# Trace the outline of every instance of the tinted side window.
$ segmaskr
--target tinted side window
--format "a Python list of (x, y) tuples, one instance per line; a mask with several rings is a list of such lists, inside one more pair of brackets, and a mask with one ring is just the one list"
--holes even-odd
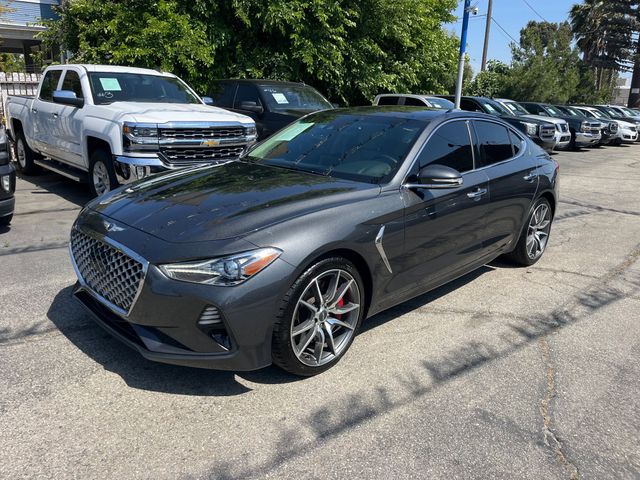
[(52, 96), (53, 92), (56, 88), (62, 72), (61, 70), (49, 70), (45, 75), (43, 79), (39, 96), (40, 100), (48, 101), (52, 101)]
[(474, 121), (477, 136), (480, 150), (480, 154), (482, 165), (485, 166), (497, 163), (513, 157), (513, 151), (510, 136), (507, 128), (501, 125), (494, 123), (482, 121)]
[(83, 94), (80, 79), (78, 73), (69, 69), (65, 74), (61, 89), (61, 90), (65, 90), (72, 91), (76, 94), (77, 98), (83, 98)]
[(238, 87), (235, 100), (234, 108), (240, 109), (241, 102), (247, 101), (251, 102), (255, 102), (257, 105), (261, 105), (257, 89), (254, 85), (240, 84), (239, 83)]
[(383, 97), (379, 98), (378, 105), (398, 105), (399, 101), (399, 97), (395, 96), (390, 96), (386, 97)]
[(532, 114), (538, 114), (540, 113), (540, 109), (538, 105), (532, 104), (526, 104), (526, 103), (522, 105), (524, 106), (526, 110)]
[(479, 105), (478, 105), (474, 102), (470, 100), (465, 99), (461, 99), (461, 109), (467, 111), (479, 112), (483, 112)]
[(453, 168), (461, 172), (465, 172), (473, 169), (473, 157), (471, 143), (466, 122), (460, 121), (448, 123), (438, 128), (428, 141), (418, 158), (418, 165), (419, 169), (431, 164), (439, 164)]
[(213, 100), (216, 106), (231, 108), (233, 106), (235, 91), (236, 83), (221, 83), (223, 82), (215, 84), (211, 91), (209, 95)]
[(415, 98), (411, 97), (407, 97), (404, 104), (408, 106), (427, 106), (423, 100)]
[(521, 138), (512, 131), (510, 130), (509, 129), (509, 133), (511, 141), (513, 148), (513, 152), (514, 156), (518, 155), (523, 147), (523, 142)]

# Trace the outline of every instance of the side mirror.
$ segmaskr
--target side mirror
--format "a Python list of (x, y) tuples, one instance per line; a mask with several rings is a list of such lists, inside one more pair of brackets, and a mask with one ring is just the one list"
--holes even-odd
[(463, 179), (461, 173), (453, 168), (437, 164), (433, 164), (425, 167), (419, 171), (418, 176), (417, 183), (406, 184), (405, 187), (410, 188), (450, 189), (460, 187), (463, 183)]
[(264, 110), (262, 106), (253, 101), (242, 101), (240, 104), (239, 109), (251, 112), (258, 114), (263, 114)]
[(204, 104), (211, 106), (214, 106), (215, 104), (214, 100), (211, 97), (207, 96), (206, 96), (201, 97), (201, 98)]
[(56, 103), (82, 108), (84, 104), (84, 98), (78, 98), (75, 92), (67, 90), (57, 90), (53, 92), (53, 101)]

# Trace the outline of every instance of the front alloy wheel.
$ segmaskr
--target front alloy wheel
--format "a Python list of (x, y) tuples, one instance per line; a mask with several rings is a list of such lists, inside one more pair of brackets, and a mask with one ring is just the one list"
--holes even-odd
[(528, 257), (532, 260), (536, 260), (544, 253), (548, 240), (551, 223), (551, 214), (549, 206), (545, 203), (541, 203), (536, 208), (531, 216), (528, 227), (526, 244)]
[(320, 261), (307, 270), (293, 285), (284, 300), (284, 306), (275, 323), (272, 350), (274, 362), (282, 368), (297, 375), (308, 376), (318, 374), (334, 365), (345, 354), (352, 342), (364, 312), (364, 297), (361, 278), (355, 266), (344, 258), (329, 258)]

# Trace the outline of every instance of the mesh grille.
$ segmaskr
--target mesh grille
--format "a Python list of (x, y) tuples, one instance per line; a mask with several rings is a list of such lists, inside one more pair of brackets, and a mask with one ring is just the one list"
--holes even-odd
[(201, 148), (180, 148), (162, 149), (161, 152), (164, 158), (171, 163), (187, 163), (196, 161), (226, 160), (237, 159), (244, 151), (245, 146), (237, 146), (233, 147), (223, 147)]
[(144, 268), (142, 264), (120, 251), (75, 229), (71, 233), (71, 251), (79, 273), (86, 285), (106, 300), (128, 313), (133, 303), (144, 276)]
[(210, 128), (196, 128), (192, 129), (172, 128), (164, 128), (160, 129), (160, 136), (165, 138), (184, 139), (226, 138), (231, 138), (244, 136), (245, 132), (243, 127), (214, 127)]
[(539, 132), (541, 138), (553, 138), (555, 135), (555, 127), (553, 126), (541, 126)]

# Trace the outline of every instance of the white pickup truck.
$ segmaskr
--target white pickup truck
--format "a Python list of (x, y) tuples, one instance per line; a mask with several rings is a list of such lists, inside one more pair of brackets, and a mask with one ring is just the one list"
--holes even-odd
[(148, 69), (113, 66), (68, 64), (46, 68), (35, 97), (9, 96), (7, 103), (7, 127), (18, 167), (24, 174), (34, 173), (40, 166), (79, 181), (87, 181), (96, 196), (114, 188), (119, 184), (131, 182), (157, 172), (205, 163), (234, 160), (257, 139), (255, 122), (249, 117), (207, 105), (211, 99), (202, 99), (187, 85), (175, 75)]

